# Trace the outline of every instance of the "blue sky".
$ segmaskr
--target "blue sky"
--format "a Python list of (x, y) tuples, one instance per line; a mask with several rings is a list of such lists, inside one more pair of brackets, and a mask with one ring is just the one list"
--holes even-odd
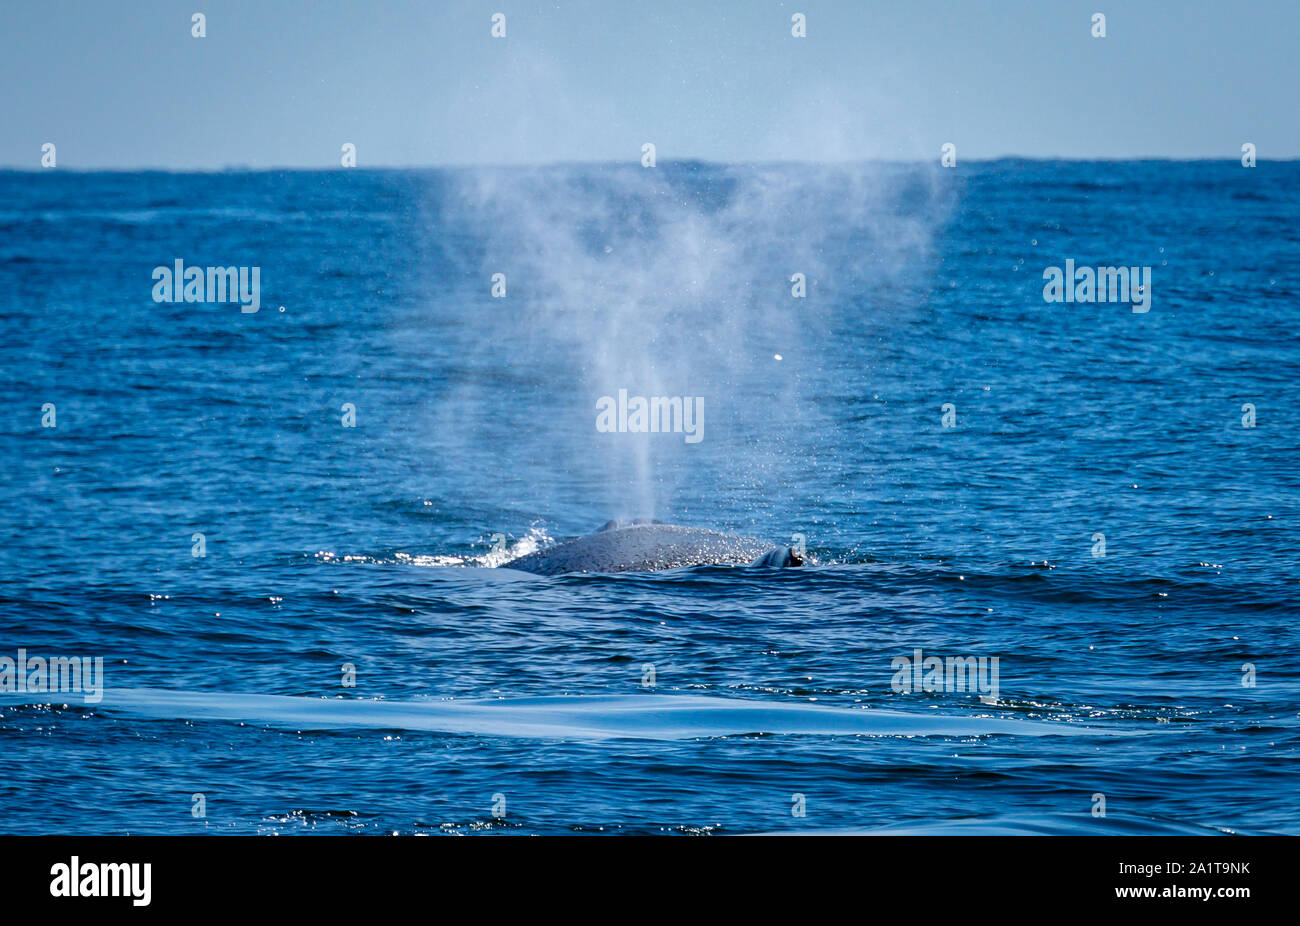
[[(1300, 1), (1111, 3), (1106, 0), (976, 0), (603, 2), (336, 0), (325, 2), (104, 1), (0, 4), (0, 166), (37, 168), (43, 142), (56, 143), (59, 167), (215, 169), (226, 167), (338, 167), (342, 144), (356, 144), (358, 167), (639, 160), (642, 143), (654, 142), (659, 158), (731, 161), (937, 158), (941, 144), (953, 142), (960, 156), (1239, 158), (1242, 142), (1255, 143), (1261, 159), (1300, 157), (1299, 65)], [(506, 14), (507, 38), (489, 35), (493, 12)], [(191, 37), (191, 14), (207, 16), (207, 38)], [(791, 15), (807, 15), (807, 38), (791, 37)], [(1107, 37), (1091, 36), (1092, 13), (1106, 13)]]

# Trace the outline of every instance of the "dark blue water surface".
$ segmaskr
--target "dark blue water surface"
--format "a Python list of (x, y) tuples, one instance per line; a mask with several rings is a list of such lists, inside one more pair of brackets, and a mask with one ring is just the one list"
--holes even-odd
[[(1, 653), (103, 657), (106, 694), (95, 704), (74, 693), (0, 694), (0, 830), (11, 833), (586, 832), (1300, 832), (1300, 643), (1297, 639), (1300, 335), (1300, 164), (998, 162), (956, 167), (663, 165), (409, 172), (0, 174)], [(812, 565), (786, 571), (709, 566), (662, 573), (543, 578), (490, 566), (628, 515), (806, 543)], [(703, 398), (703, 438), (597, 432), (595, 400), (619, 391)], [(1065, 263), (1152, 267), (1151, 305), (1044, 302), (1043, 269)], [(154, 267), (258, 266), (262, 307), (154, 301)], [(895, 692), (891, 659), (923, 654), (999, 658), (997, 699), (966, 691)]]

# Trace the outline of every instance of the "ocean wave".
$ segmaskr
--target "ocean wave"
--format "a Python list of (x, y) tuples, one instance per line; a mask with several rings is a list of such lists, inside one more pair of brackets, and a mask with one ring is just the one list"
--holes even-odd
[(1094, 816), (1087, 811), (1076, 813), (1035, 813), (1005, 814), (933, 820), (914, 820), (875, 827), (836, 828), (813, 830), (776, 831), (765, 835), (845, 835), (926, 836), (1184, 836), (1239, 835), (1239, 831), (1222, 827), (1201, 825), (1154, 817), (1131, 815), (1114, 815)]

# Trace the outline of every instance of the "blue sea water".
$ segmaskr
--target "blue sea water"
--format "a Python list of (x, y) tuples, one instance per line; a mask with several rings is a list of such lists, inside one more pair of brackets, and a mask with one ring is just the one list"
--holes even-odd
[[(0, 655), (103, 657), (105, 693), (92, 704), (76, 693), (0, 693), (0, 831), (8, 833), (694, 833), (797, 832), (1300, 833), (1300, 642), (1297, 638), (1300, 338), (1300, 163), (1029, 161), (959, 165), (556, 166), (536, 169), (214, 173), (0, 173), (0, 580)], [(540, 577), (492, 566), (630, 515), (808, 545), (804, 569), (691, 568), (663, 573)], [(619, 391), (703, 398), (703, 438), (597, 432), (595, 401)], [(1066, 263), (1151, 267), (1150, 312), (1122, 303), (1046, 303), (1043, 270)], [(261, 304), (155, 301), (153, 269), (174, 263), (260, 268)], [(893, 659), (924, 655), (999, 658), (997, 699), (966, 691), (895, 691)]]

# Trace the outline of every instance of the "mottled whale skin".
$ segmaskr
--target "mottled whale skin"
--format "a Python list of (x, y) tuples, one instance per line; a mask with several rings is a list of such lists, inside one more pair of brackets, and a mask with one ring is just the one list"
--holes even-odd
[(651, 572), (696, 565), (723, 564), (777, 567), (802, 565), (802, 559), (789, 547), (779, 547), (758, 540), (702, 529), (645, 521), (611, 521), (594, 533), (503, 563), (502, 567), (550, 576), (577, 573)]

